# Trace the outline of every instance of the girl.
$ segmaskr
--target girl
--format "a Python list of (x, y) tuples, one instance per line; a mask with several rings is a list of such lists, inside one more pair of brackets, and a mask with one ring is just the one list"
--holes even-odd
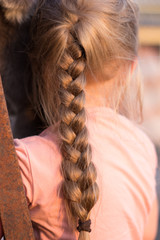
[[(131, 77), (134, 71), (137, 55), (137, 7), (133, 0), (46, 0), (37, 13), (33, 22), (33, 41), (30, 56), (32, 64), (35, 83), (34, 87), (37, 106), (41, 110), (41, 115), (46, 119), (50, 127), (39, 135), (20, 140), (15, 140), (15, 144), (29, 208), (36, 238), (44, 240), (48, 239), (89, 240), (143, 240), (145, 226), (150, 219), (154, 227), (147, 234), (146, 239), (154, 239), (156, 231), (156, 210), (155, 181), (156, 155), (153, 145), (147, 137), (128, 120), (111, 109), (120, 109), (126, 112), (126, 105), (121, 106), (125, 101), (128, 87), (133, 81)], [(137, 92), (137, 98), (133, 100), (139, 100)]]

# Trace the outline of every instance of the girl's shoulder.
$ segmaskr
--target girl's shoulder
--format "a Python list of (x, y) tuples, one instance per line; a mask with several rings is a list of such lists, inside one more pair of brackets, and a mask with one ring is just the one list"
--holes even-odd
[(96, 142), (96, 139), (100, 140), (101, 145), (108, 143), (108, 145), (113, 145), (120, 149), (133, 150), (135, 150), (137, 153), (146, 155), (146, 159), (150, 160), (151, 165), (155, 167), (157, 164), (157, 157), (154, 145), (150, 139), (142, 129), (135, 123), (111, 109), (104, 107), (100, 107), (96, 108), (91, 108), (87, 110), (87, 117), (88, 115), (87, 123), (90, 135), (91, 142)]
[(28, 137), (21, 139), (15, 139), (14, 142), (20, 168), (22, 178), (26, 191), (26, 195), (28, 199), (28, 202), (34, 206), (41, 195), (43, 197), (43, 189), (48, 189), (48, 196), (46, 192), (46, 195), (42, 198), (47, 201), (47, 197), (49, 196), (51, 189), (47, 187), (51, 185), (53, 189), (61, 178), (59, 171), (60, 164), (61, 160), (61, 156), (59, 152), (57, 141), (57, 136), (52, 131), (52, 127), (50, 127), (45, 130), (39, 135)]

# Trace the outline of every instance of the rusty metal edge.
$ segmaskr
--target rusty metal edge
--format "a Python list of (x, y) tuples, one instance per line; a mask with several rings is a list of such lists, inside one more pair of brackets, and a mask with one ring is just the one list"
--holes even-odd
[(7, 108), (2, 85), (1, 76), (0, 78), (0, 214), (4, 232), (5, 238), (7, 240), (34, 240), (34, 236), (31, 221), (26, 199), (23, 185), (22, 181), (18, 162), (13, 142), (12, 132), (11, 131)]

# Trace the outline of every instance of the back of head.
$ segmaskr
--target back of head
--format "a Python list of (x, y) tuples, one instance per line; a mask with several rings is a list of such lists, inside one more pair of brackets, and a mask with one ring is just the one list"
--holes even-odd
[(39, 92), (35, 94), (37, 102), (40, 102), (45, 116), (49, 124), (53, 123), (55, 119), (59, 121), (59, 134), (61, 141), (60, 147), (62, 155), (62, 173), (64, 180), (62, 187), (63, 195), (66, 202), (66, 207), (69, 218), (75, 226), (79, 218), (80, 224), (79, 228), (80, 234), (79, 239), (88, 240), (90, 229), (82, 224), (90, 219), (90, 212), (98, 199), (99, 191), (96, 181), (96, 169), (92, 161), (92, 154), (91, 147), (88, 142), (88, 136), (87, 129), (85, 125), (86, 118), (85, 109), (85, 94), (84, 90), (86, 82), (86, 76), (93, 74), (102, 78), (106, 81), (112, 78), (121, 67), (134, 61), (137, 54), (137, 7), (133, 0), (54, 0), (56, 1), (47, 0), (39, 10), (33, 22), (33, 48), (30, 55), (32, 60), (33, 70), (35, 77), (35, 89)]

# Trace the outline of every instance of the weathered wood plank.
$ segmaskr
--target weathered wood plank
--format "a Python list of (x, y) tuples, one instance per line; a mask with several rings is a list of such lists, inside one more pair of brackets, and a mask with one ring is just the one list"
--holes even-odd
[(33, 232), (26, 200), (22, 181), (19, 169), (19, 165), (17, 159), (13, 143), (12, 133), (11, 133), (7, 110), (1, 80), (0, 78), (0, 214), (6, 240), (34, 240)]

